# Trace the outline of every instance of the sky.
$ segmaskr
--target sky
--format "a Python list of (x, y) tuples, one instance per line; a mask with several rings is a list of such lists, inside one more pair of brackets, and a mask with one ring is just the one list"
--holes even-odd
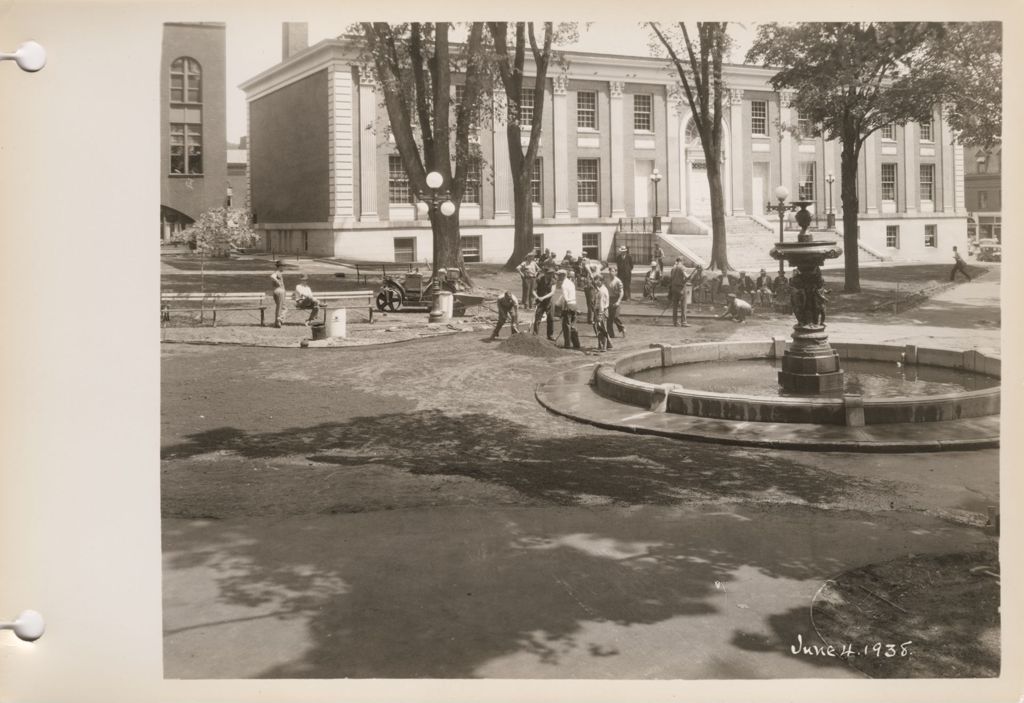
[[(342, 12), (341, 2), (337, 9), (328, 7), (315, 15), (304, 18), (274, 17), (259, 13), (242, 13), (226, 19), (227, 83), (227, 136), (229, 142), (237, 143), (239, 137), (246, 134), (246, 106), (244, 96), (238, 85), (281, 61), (281, 26), (284, 21), (307, 21), (310, 45), (343, 33), (357, 18)], [(638, 23), (612, 22), (596, 22), (580, 28), (580, 37), (577, 43), (561, 47), (570, 50), (650, 56), (648, 31)], [(736, 42), (733, 61), (738, 63), (753, 39), (753, 26), (730, 23), (730, 33)]]

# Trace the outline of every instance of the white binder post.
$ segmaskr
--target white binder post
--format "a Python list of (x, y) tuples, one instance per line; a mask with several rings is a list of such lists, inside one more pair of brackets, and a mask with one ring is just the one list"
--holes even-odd
[(39, 612), (32, 610), (25, 610), (12, 622), (0, 622), (0, 630), (5, 629), (11, 629), (17, 637), (23, 641), (32, 642), (39, 639), (43, 634), (45, 630), (45, 623), (42, 616)]
[(7, 60), (13, 60), (23, 70), (27, 72), (35, 72), (40, 70), (46, 65), (46, 53), (44, 47), (33, 41), (29, 41), (20, 45), (16, 51), (12, 53), (6, 53), (0, 52), (0, 61)]

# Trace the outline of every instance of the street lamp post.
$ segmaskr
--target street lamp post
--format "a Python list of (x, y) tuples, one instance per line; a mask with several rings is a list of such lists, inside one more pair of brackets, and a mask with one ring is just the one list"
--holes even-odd
[[(434, 170), (426, 175), (426, 184), (429, 192), (418, 192), (418, 200), (416, 204), (416, 211), (420, 217), (428, 217), (432, 211), (438, 211), (445, 217), (450, 217), (455, 214), (456, 208), (446, 187), (443, 191), (444, 179), (442, 175)], [(442, 309), (441, 299), (442, 283), (440, 275), (441, 269), (436, 269), (434, 273), (434, 297), (429, 319), (433, 321), (444, 319), (446, 315), (446, 311)]]
[[(780, 185), (775, 189), (774, 194), (778, 201), (777, 205), (768, 204), (766, 208), (769, 212), (774, 211), (778, 212), (779, 220), (779, 239), (780, 245), (784, 240), (784, 220), (786, 212), (799, 210), (799, 206), (794, 204), (786, 204), (785, 201), (789, 194), (788, 190), (784, 185)], [(779, 273), (784, 275), (784, 262), (781, 258), (779, 261)]]
[(656, 167), (655, 167), (650, 175), (650, 179), (654, 187), (654, 214), (652, 218), (652, 225), (654, 233), (659, 233), (661, 229), (661, 220), (659, 215), (658, 200), (658, 185), (662, 177), (662, 176)]
[(835, 229), (835, 215), (833, 207), (833, 185), (836, 179), (834, 175), (829, 171), (826, 178), (829, 188), (828, 195), (829, 193), (829, 198), (827, 220), (827, 228), (831, 230)]

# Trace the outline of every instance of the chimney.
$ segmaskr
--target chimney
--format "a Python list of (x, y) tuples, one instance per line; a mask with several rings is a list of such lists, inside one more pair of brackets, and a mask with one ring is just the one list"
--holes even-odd
[(282, 62), (288, 59), (292, 56), (308, 47), (308, 24), (305, 22), (286, 22), (282, 24)]

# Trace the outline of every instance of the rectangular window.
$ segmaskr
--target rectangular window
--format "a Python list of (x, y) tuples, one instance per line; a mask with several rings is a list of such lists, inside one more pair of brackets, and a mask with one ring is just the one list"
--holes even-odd
[(988, 207), (988, 196), (987, 191), (978, 191), (978, 210), (986, 210)]
[(883, 163), (881, 166), (881, 196), (883, 201), (896, 201), (896, 174), (897, 164), (893, 163)]
[(195, 124), (181, 124), (171, 123), (170, 128), (170, 173), (176, 175), (199, 175), (203, 173), (202, 150), (202, 132), (201, 125)]
[(410, 263), (416, 261), (416, 237), (397, 237), (393, 239), (394, 247), (394, 261), (397, 263)]
[(600, 232), (584, 232), (582, 235), (582, 253), (589, 259), (600, 260), (600, 239), (601, 237)]
[(633, 96), (634, 112), (634, 131), (653, 131), (653, 96), (650, 94), (637, 94)]
[(803, 138), (807, 138), (813, 136), (813, 126), (810, 119), (806, 117), (802, 114), (798, 114), (797, 123), (798, 135)]
[(891, 248), (899, 248), (899, 225), (886, 225), (886, 247)]
[(920, 199), (924, 201), (934, 201), (934, 182), (935, 168), (934, 164), (920, 164)]
[(597, 129), (597, 116), (596, 93), (589, 91), (581, 91), (577, 93), (577, 127), (583, 129)]
[(931, 118), (929, 120), (920, 124), (920, 141), (933, 141), (933, 122)]
[(482, 238), (479, 236), (462, 236), (460, 242), (462, 255), (465, 263), (480, 263), (482, 254), (481, 243)]
[(309, 244), (308, 231), (303, 230), (302, 232), (303, 250), (308, 252), (309, 248)]
[(521, 127), (530, 127), (533, 118), (534, 110), (534, 95), (533, 88), (522, 88), (519, 103), (519, 122)]
[(938, 245), (937, 240), (937, 225), (931, 224), (925, 224), (925, 247), (937, 248)]
[(539, 256), (543, 252), (544, 246), (544, 237), (543, 233), (533, 233), (533, 250), (534, 254)]
[(580, 203), (597, 203), (599, 190), (599, 159), (586, 158), (588, 159), (577, 159), (577, 201)]
[(751, 133), (754, 135), (768, 136), (767, 121), (767, 101), (751, 101)]
[(532, 168), (530, 186), (531, 202), (537, 204), (542, 203), (543, 185), (542, 177), (543, 171), (543, 163), (542, 158), (536, 158)]
[(467, 171), (465, 189), (463, 194), (462, 203), (480, 204), (481, 200), (481, 161), (477, 158), (471, 158), (467, 164)]
[(799, 162), (798, 199), (804, 201), (816, 201), (815, 192), (815, 162), (812, 161), (808, 162)]
[(405, 170), (400, 156), (396, 155), (389, 155), (388, 160), (389, 169), (388, 176), (388, 181), (389, 203), (400, 204), (407, 204), (412, 201), (408, 177)]
[(896, 137), (895, 125), (891, 123), (882, 127), (880, 131), (881, 133), (881, 138), (884, 140), (894, 141)]

